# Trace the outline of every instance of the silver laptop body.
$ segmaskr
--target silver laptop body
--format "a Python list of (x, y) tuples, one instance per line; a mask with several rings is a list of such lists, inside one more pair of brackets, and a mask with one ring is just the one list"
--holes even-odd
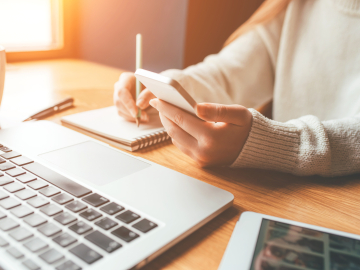
[(134, 269), (140, 268), (232, 205), (234, 196), (226, 191), (141, 158), (130, 155), (84, 135), (48, 121), (27, 122), (9, 129), (0, 130), (0, 150), (4, 151), (0, 165), (1, 172), (0, 183), (0, 266), (4, 269)]

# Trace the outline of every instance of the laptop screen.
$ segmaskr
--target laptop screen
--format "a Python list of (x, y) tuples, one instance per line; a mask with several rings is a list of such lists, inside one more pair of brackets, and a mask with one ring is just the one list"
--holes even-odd
[(326, 233), (284, 223), (263, 219), (260, 230), (251, 266), (251, 270), (328, 270), (351, 270), (360, 269), (360, 241), (342, 236)]

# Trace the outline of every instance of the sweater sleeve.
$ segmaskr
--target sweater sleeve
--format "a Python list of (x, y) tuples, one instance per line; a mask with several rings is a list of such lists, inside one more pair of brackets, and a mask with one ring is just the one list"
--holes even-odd
[(212, 102), (226, 104), (240, 104), (247, 107), (252, 107), (256, 108), (272, 99), (274, 84), (274, 73), (283, 20), (283, 14), (266, 25), (260, 26), (249, 32), (241, 36), (233, 42), (224, 48), (217, 54), (207, 56), (204, 61), (196, 65), (190, 66), (183, 70), (177, 70), (173, 69), (162, 72), (163, 75), (168, 76), (178, 81), (197, 102)]
[(357, 138), (360, 138), (360, 116), (351, 117), (321, 122), (316, 116), (306, 116), (283, 123), (274, 121), (267, 118), (262, 115), (254, 109), (250, 109), (253, 115), (253, 124), (248, 138), (239, 156), (231, 166), (234, 167), (245, 167), (274, 170), (300, 175), (338, 176), (360, 172), (360, 144)]

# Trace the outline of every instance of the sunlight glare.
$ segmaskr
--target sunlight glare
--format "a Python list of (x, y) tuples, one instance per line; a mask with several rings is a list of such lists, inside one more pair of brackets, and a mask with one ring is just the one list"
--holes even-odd
[(53, 42), (51, 15), (51, 0), (0, 0), (0, 44), (4, 46), (8, 50), (13, 50), (17, 48), (32, 47), (41, 47), (50, 46)]

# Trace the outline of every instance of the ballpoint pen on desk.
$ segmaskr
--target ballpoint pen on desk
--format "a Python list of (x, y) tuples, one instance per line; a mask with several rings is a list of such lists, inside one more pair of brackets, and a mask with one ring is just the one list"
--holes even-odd
[(42, 110), (24, 120), (23, 121), (23, 122), (33, 120), (38, 120), (56, 113), (64, 110), (71, 107), (73, 105), (74, 99), (71, 97), (69, 97), (53, 105), (52, 106)]
[[(141, 34), (137, 34), (136, 37), (136, 70), (142, 68), (142, 36)], [(141, 84), (139, 80), (137, 78), (136, 81), (136, 100), (140, 94), (141, 90)], [(136, 117), (136, 123), (139, 128), (141, 114), (141, 110), (139, 107), (138, 110)]]

